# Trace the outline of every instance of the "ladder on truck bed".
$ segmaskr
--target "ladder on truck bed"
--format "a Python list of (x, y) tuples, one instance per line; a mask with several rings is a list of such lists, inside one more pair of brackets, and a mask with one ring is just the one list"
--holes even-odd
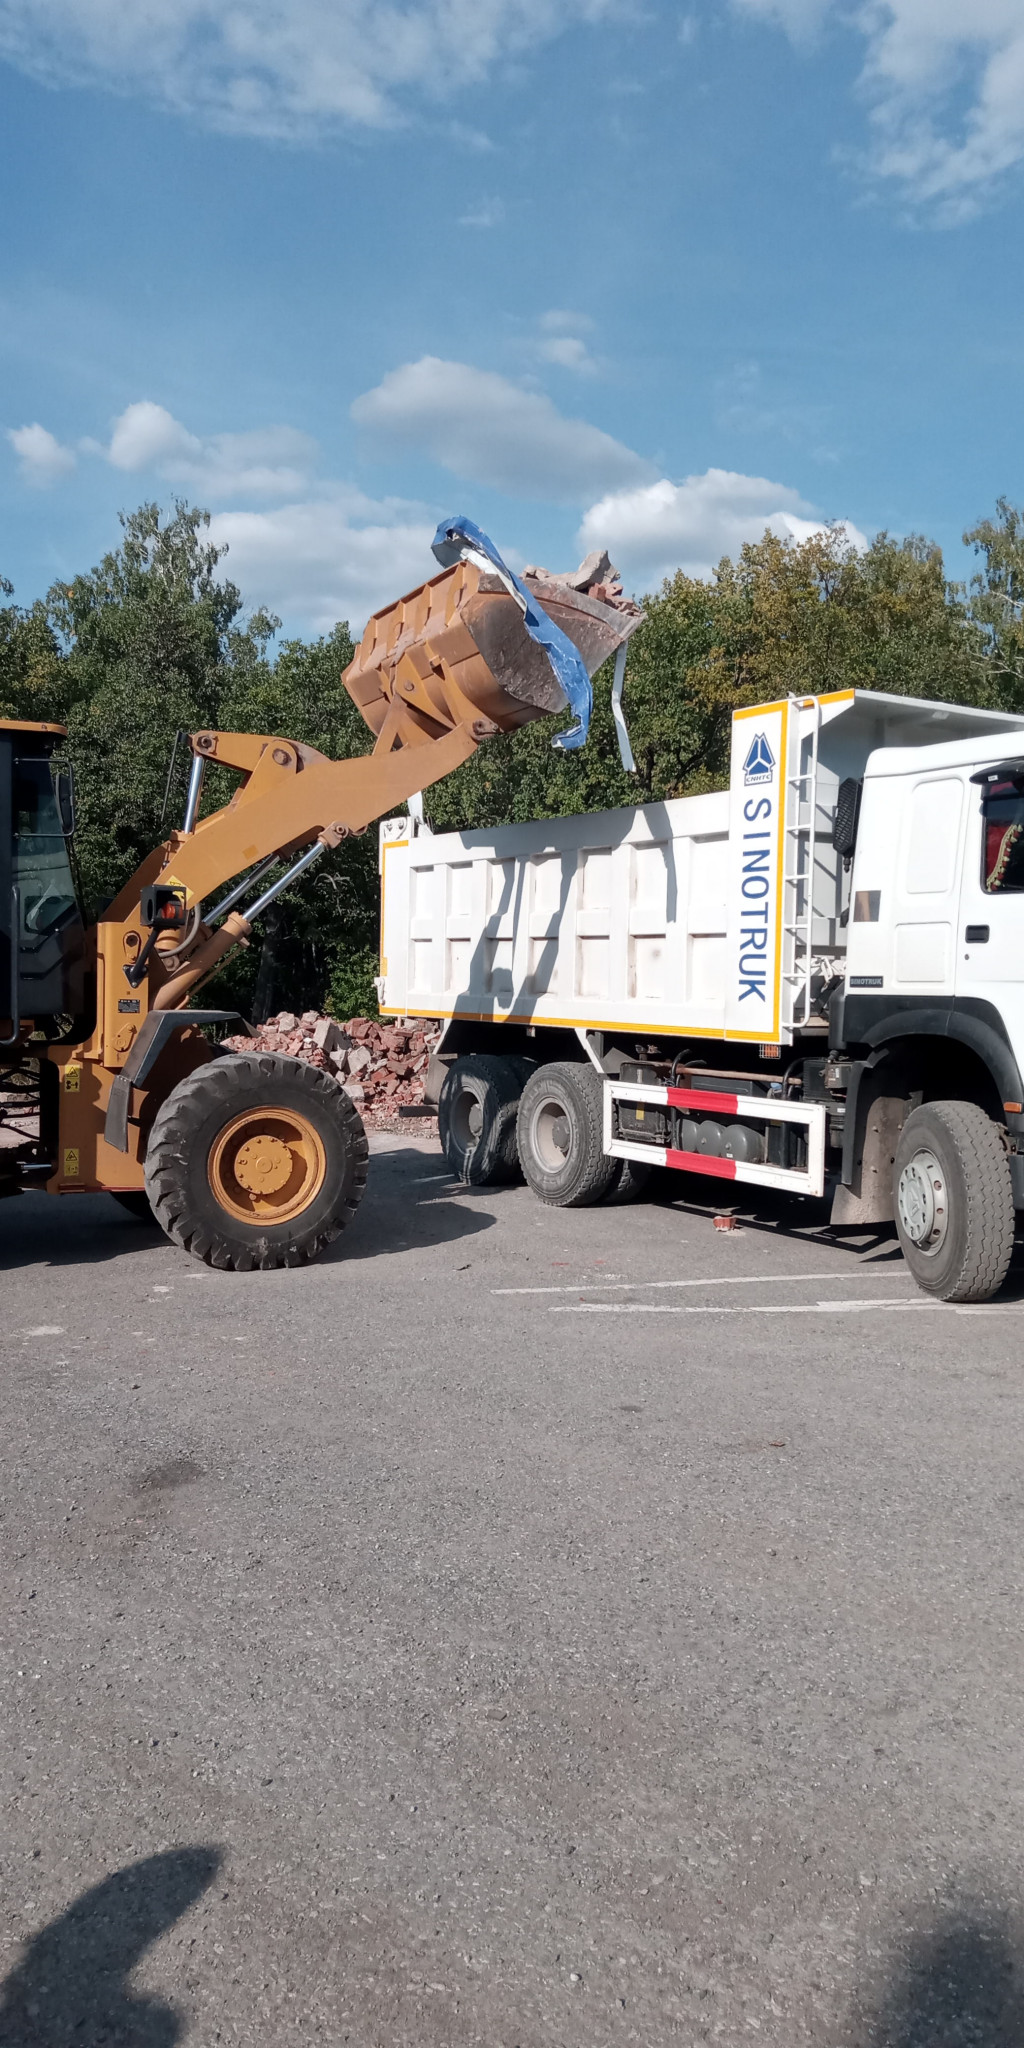
[[(803, 739), (798, 718), (793, 721), (796, 738), (796, 773), (786, 773), (787, 798), (783, 830), (782, 918), (784, 953), (783, 982), (791, 991), (791, 1026), (804, 1028), (814, 1023), (811, 1012), (814, 949), (813, 942), (815, 864), (818, 841), (818, 787), (819, 749), (822, 720), (820, 699), (790, 697), (790, 706), (798, 712), (815, 706), (809, 767), (801, 773), (799, 765)], [(806, 801), (808, 816), (806, 827), (800, 817)]]

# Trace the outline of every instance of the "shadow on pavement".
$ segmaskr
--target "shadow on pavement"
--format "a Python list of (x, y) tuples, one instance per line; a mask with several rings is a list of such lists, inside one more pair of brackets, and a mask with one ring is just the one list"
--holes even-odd
[(458, 1241), (494, 1227), (498, 1216), (475, 1206), (474, 1198), (493, 1203), (507, 1190), (500, 1186), (464, 1187), (452, 1179), (436, 1156), (405, 1148), (371, 1157), (368, 1189), (354, 1224), (327, 1251), (322, 1262), (351, 1262)]
[(92, 2048), (100, 2042), (118, 2048), (171, 2048), (184, 2037), (186, 2023), (168, 2004), (134, 1991), (127, 1980), (147, 1949), (197, 1901), (218, 1871), (223, 1858), (218, 1848), (201, 1845), (157, 1854), (117, 1872), (86, 1893), (30, 1941), (23, 1959), (0, 1986), (0, 2043), (3, 2048)]
[(1024, 1988), (1019, 1958), (1004, 1923), (965, 1907), (951, 1911), (930, 1931), (913, 1938), (899, 1971), (856, 2037), (859, 2048), (948, 2048), (1024, 2048)]
[(659, 1168), (652, 1177), (651, 1198), (663, 1206), (673, 1206), (710, 1217), (723, 1212), (734, 1213), (742, 1230), (821, 1245), (850, 1255), (860, 1263), (902, 1263), (902, 1254), (893, 1225), (833, 1228), (829, 1220), (830, 1202), (767, 1189), (757, 1195), (756, 1206), (745, 1207), (738, 1183), (722, 1184), (710, 1195), (704, 1178)]
[(40, 1192), (15, 1196), (0, 1203), (0, 1272), (29, 1265), (44, 1264), (51, 1267), (97, 1263), (153, 1248), (168, 1241), (153, 1218), (143, 1221), (124, 1210), (113, 1198), (104, 1194), (49, 1196)]

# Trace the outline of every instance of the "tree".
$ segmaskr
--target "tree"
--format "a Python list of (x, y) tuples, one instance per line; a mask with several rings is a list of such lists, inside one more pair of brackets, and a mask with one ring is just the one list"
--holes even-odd
[(1024, 710), (1024, 512), (1002, 497), (997, 501), (997, 520), (984, 520), (964, 534), (964, 541), (985, 557), (985, 570), (972, 578), (970, 610), (984, 643), (984, 661), (1001, 707), (1015, 711)]

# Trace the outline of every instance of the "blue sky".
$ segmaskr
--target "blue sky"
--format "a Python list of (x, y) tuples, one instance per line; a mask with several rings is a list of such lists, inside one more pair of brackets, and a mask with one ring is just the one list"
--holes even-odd
[(970, 570), (959, 536), (1003, 494), (1023, 498), (1024, 0), (451, 0), (132, 0), (0, 0), (0, 150), (4, 224), (0, 262), (0, 567), (25, 603), (115, 544), (118, 510), (179, 494), (208, 507), (248, 603), (269, 603), (297, 633), (353, 622), (430, 572), (429, 537), (440, 515), (466, 511), (517, 561), (566, 568), (603, 543), (638, 592), (679, 564), (698, 574), (770, 525), (795, 534), (834, 517), (858, 533), (923, 531), (943, 543), (956, 574)]

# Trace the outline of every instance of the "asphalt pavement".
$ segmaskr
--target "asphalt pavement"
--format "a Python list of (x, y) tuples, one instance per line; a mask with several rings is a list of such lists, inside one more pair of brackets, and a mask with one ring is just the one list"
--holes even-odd
[(890, 1237), (833, 1240), (817, 1207), (782, 1198), (723, 1233), (700, 1202), (552, 1212), (521, 1188), (462, 1190), (449, 1179), (433, 1141), (377, 1138), (369, 1193), (347, 1239), (309, 1270), (248, 1277), (210, 1273), (104, 1198), (25, 1198), (0, 1205), (0, 1545), (0, 2042), (6, 2048), (350, 2044), (360, 2048), (583, 2048), (759, 2040), (783, 2048), (1019, 2048), (1024, 2039), (1024, 1653), (1021, 1624), (1024, 1432), (1024, 1281), (983, 1309), (937, 1307), (915, 1291)]

